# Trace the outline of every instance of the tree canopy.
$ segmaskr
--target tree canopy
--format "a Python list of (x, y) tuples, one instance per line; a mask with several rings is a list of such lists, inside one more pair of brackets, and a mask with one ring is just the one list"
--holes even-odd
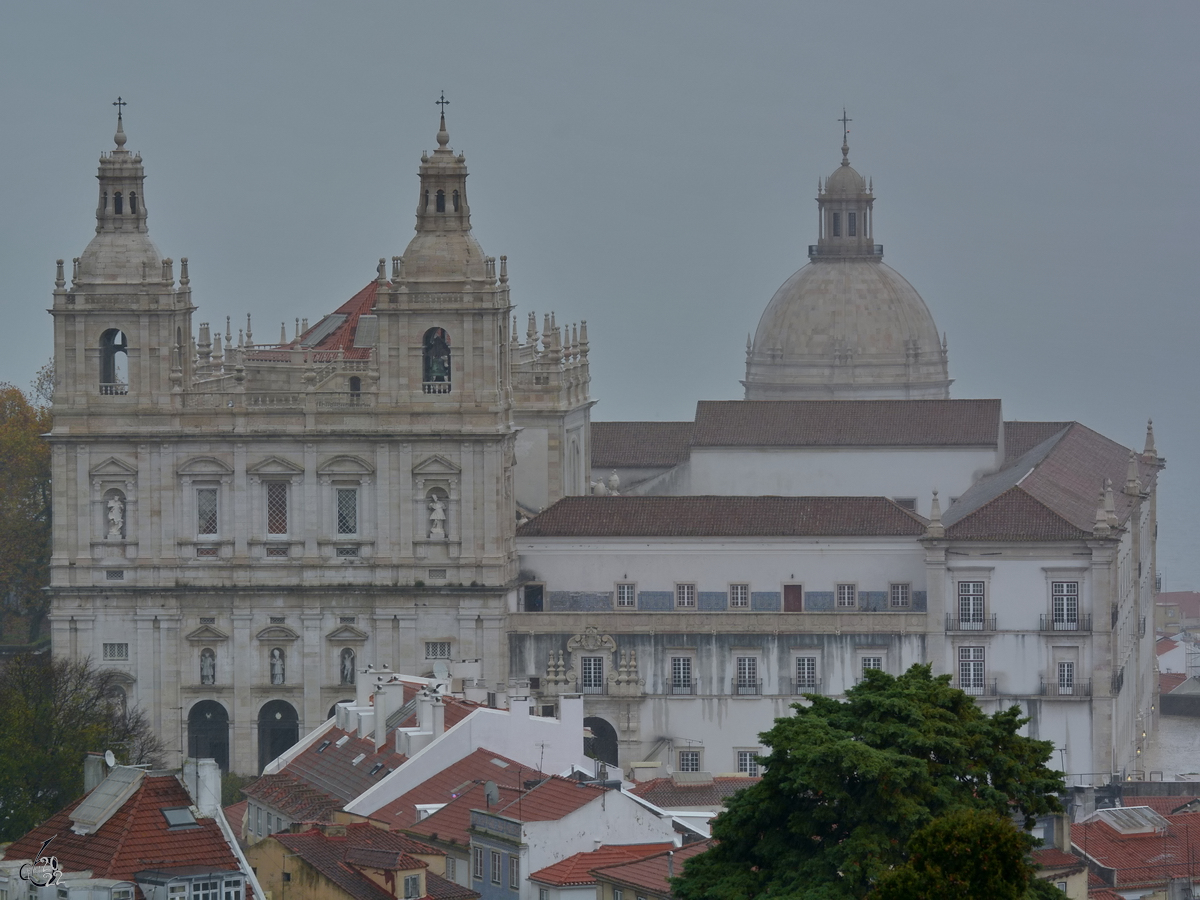
[(54, 660), (45, 652), (21, 654), (8, 661), (0, 672), (0, 841), (14, 840), (82, 794), (84, 758), (88, 751), (112, 750), (122, 764), (161, 763), (162, 747), (141, 710), (127, 710), (117, 673), (110, 670), (97, 670), (87, 661)]
[(690, 860), (672, 886), (678, 900), (744, 900), (765, 897), (829, 900), (865, 897), (885, 874), (909, 861), (910, 843), (918, 831), (938, 818), (965, 809), (1006, 817), (1019, 812), (1029, 827), (1036, 816), (1060, 810), (1056, 794), (1063, 789), (1061, 776), (1047, 767), (1053, 745), (1017, 734), (1025, 722), (1016, 706), (987, 716), (967, 694), (950, 686), (950, 675), (933, 676), (929, 665), (917, 665), (897, 678), (873, 669), (841, 700), (815, 695), (760, 737), (768, 749), (762, 780), (735, 795), (712, 824), (716, 846)]

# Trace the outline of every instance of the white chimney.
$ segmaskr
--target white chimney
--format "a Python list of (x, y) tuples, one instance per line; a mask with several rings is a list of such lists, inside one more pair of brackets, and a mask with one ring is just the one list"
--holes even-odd
[(196, 805), (202, 817), (214, 817), (220, 809), (221, 799), (221, 770), (215, 759), (208, 758), (196, 761), (198, 769), (197, 791), (193, 798)]

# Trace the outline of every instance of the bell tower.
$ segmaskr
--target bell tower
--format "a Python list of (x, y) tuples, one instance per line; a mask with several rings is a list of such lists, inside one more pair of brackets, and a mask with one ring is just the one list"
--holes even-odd
[(99, 408), (111, 411), (132, 407), (171, 406), (173, 395), (180, 394), (191, 377), (191, 297), (186, 257), (180, 260), (180, 279), (176, 287), (173, 260), (161, 258), (148, 233), (142, 157), (127, 150), (122, 113), (125, 102), (119, 98), (115, 148), (99, 158), (95, 235), (82, 254), (72, 261), (69, 287), (63, 259), (58, 261), (53, 299), (56, 416), (74, 408)]

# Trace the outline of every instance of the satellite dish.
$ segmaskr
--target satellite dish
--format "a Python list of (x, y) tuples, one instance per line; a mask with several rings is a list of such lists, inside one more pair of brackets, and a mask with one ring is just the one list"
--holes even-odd
[(489, 809), (493, 803), (499, 804), (500, 796), (498, 787), (495, 782), (490, 780), (485, 783), (485, 798)]
[(116, 759), (114, 753), (110, 750), (106, 750), (104, 754), (104, 758), (106, 765), (110, 768), (115, 767), (116, 763)]

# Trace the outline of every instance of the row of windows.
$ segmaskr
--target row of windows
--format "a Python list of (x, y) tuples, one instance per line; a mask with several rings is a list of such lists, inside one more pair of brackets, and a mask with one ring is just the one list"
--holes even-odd
[[(760, 775), (760, 767), (756, 757), (762, 752), (758, 749), (735, 750), (735, 759), (736, 769), (738, 773), (756, 777)], [(677, 751), (676, 758), (676, 770), (682, 772), (702, 772), (702, 750), (693, 748)]]
[[(910, 583), (891, 583), (888, 589), (889, 609), (910, 609), (912, 604), (912, 588)], [(674, 604), (677, 609), (695, 609), (697, 605), (697, 584), (692, 582), (678, 582), (674, 588)], [(751, 605), (751, 589), (749, 583), (729, 583), (728, 588), (728, 608), (733, 609), (749, 609)], [(784, 584), (783, 589), (783, 612), (804, 612), (804, 589), (802, 584)], [(859, 606), (859, 590), (855, 583), (837, 583), (835, 587), (836, 604), (838, 609), (853, 609)], [(622, 582), (615, 585), (615, 602), (617, 608), (632, 609), (637, 607), (637, 583)], [(524, 586), (525, 611), (542, 611), (545, 585), (533, 583)]]
[[(959, 646), (958, 651), (958, 687), (966, 693), (978, 696), (987, 693), (989, 689), (986, 677), (986, 652), (983, 646)], [(1053, 663), (1048, 684), (1044, 679), (1040, 691), (1044, 694), (1070, 696), (1078, 694), (1084, 686), (1076, 677), (1076, 660), (1057, 659)]]
[[(438, 189), (434, 197), (436, 212), (446, 212), (446, 195), (444, 190)], [(460, 198), (458, 189), (451, 192), (452, 211), (458, 212), (460, 205)], [(428, 210), (430, 202), (430, 191), (425, 189), (424, 196), (424, 208)]]
[(520, 864), (518, 855), (508, 854), (503, 854), (497, 850), (490, 850), (488, 854), (490, 865), (486, 871), (484, 866), (485, 850), (481, 847), (473, 847), (473, 879), (481, 881), (487, 878), (492, 884), (501, 885), (504, 873), (504, 869), (502, 857), (508, 855), (507, 871), (509, 889), (520, 890)]
[[(957, 620), (952, 625), (958, 630), (990, 630), (994, 628), (994, 624), (987, 614), (985, 582), (981, 581), (960, 581), (957, 587)], [(1053, 581), (1051, 585), (1051, 611), (1049, 623), (1051, 630), (1079, 630), (1086, 622), (1080, 617), (1079, 583), (1074, 581)]]
[[(115, 214), (123, 214), (124, 210), (124, 199), (122, 193), (118, 191), (113, 193), (113, 210)], [(138, 201), (136, 192), (130, 191), (128, 195), (129, 207), (130, 214), (137, 214), (138, 210)], [(109, 198), (107, 191), (102, 193), (102, 211), (107, 211)]]
[[(857, 236), (857, 217), (855, 212), (847, 212), (847, 236)], [(841, 236), (841, 214), (838, 212), (832, 212), (831, 217), (831, 230), (832, 236)]]

